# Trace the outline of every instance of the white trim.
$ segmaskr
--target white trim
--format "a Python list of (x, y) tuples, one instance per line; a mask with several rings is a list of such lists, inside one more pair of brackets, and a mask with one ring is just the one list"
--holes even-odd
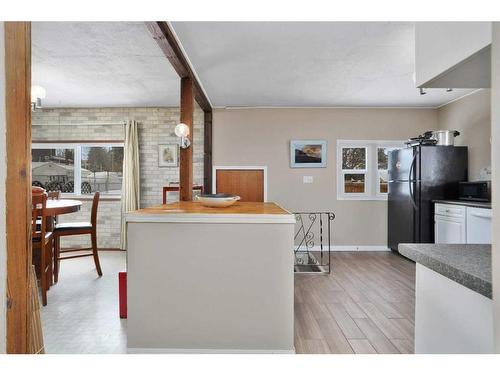
[[(34, 126), (56, 126), (60, 127), (69, 126), (118, 126), (123, 126), (127, 123), (125, 122), (102, 122), (80, 123), (76, 123), (52, 122), (44, 124), (45, 123), (36, 123), (36, 119), (35, 122), (31, 125)], [(72, 108), (70, 107), (55, 107), (58, 108)], [(49, 107), (45, 107), (43, 108), (47, 108)], [(79, 107), (77, 108), (81, 108), (83, 107)]]
[(215, 164), (212, 168), (212, 191), (215, 195), (216, 191), (216, 186), (217, 170), (263, 170), (264, 176), (264, 202), (268, 202), (268, 189), (267, 174), (268, 176), (267, 170), (267, 166), (237, 166), (239, 165), (231, 166), (215, 166)]
[(459, 97), (451, 100), (443, 104), (442, 104), (435, 108), (438, 109), (439, 109), (454, 102), (458, 101), (465, 98), (466, 97), (474, 94), (485, 89), (481, 88), (480, 88), (475, 90), (474, 90)]
[[(54, 143), (39, 143), (35, 142), (31, 144), (31, 149), (73, 149), (74, 155), (74, 161), (73, 166), (74, 170), (74, 191), (71, 193), (62, 193), (62, 197), (75, 196), (82, 196), (81, 191), (81, 157), (82, 147), (124, 147), (124, 141), (111, 141), (106, 143), (78, 142)], [(107, 196), (106, 192), (101, 194), (103, 197)], [(114, 197), (117, 195), (111, 195)]]
[(325, 110), (336, 109), (428, 109), (436, 109), (440, 107), (436, 106), (297, 106), (291, 105), (289, 106), (213, 106), (213, 109), (234, 110), (259, 109), (316, 109), (320, 110), (325, 109)]
[[(375, 245), (332, 245), (330, 248), (332, 252), (334, 251), (338, 252), (349, 251), (357, 251), (361, 252), (370, 251), (392, 251), (387, 246)], [(312, 251), (318, 252), (321, 251), (320, 246), (314, 246), (309, 250)], [(328, 252), (328, 246), (323, 246), (323, 252)], [(305, 246), (302, 246), (298, 249), (301, 251), (305, 251)]]
[(272, 350), (250, 349), (194, 349), (172, 348), (127, 348), (127, 353), (130, 354), (296, 354), (295, 349), (280, 349)]
[[(379, 184), (378, 153), (378, 148), (400, 148), (404, 147), (403, 141), (385, 140), (349, 140), (337, 139), (337, 146), (336, 176), (337, 184), (337, 200), (383, 201), (387, 201), (388, 193), (379, 193)], [(342, 150), (345, 148), (365, 148), (366, 162), (365, 169), (353, 170), (342, 169)], [(365, 193), (345, 193), (344, 174), (365, 174)]]
[(166, 212), (155, 214), (144, 214), (132, 212), (124, 215), (127, 223), (210, 223), (239, 223), (262, 224), (295, 224), (295, 216), (292, 214), (280, 214), (276, 215), (270, 214), (266, 215), (252, 214), (202, 214), (170, 213)]

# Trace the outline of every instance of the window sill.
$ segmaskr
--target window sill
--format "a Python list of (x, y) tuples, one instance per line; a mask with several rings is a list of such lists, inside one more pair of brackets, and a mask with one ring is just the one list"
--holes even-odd
[[(92, 201), (93, 199), (93, 195), (80, 195), (64, 193), (60, 195), (62, 199), (74, 199), (84, 201)], [(121, 196), (115, 195), (109, 195), (101, 194), (99, 200), (102, 201), (119, 201), (121, 200)]]

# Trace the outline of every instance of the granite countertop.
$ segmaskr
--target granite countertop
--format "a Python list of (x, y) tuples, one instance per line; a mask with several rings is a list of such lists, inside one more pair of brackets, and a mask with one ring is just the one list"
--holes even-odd
[(483, 208), (487, 208), (491, 209), (493, 207), (492, 206), (491, 202), (481, 202), (462, 200), (433, 200), (434, 203), (438, 203), (455, 205), (459, 205), (471, 207)]
[(481, 244), (400, 244), (398, 248), (400, 254), (464, 286), (489, 298), (492, 298), (492, 284), (491, 245)]

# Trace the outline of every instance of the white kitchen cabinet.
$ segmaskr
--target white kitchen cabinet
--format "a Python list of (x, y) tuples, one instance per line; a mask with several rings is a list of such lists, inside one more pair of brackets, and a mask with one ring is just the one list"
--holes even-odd
[(474, 244), (491, 244), (491, 236), (492, 214), (491, 209), (470, 207), (467, 207), (467, 214), (466, 218), (467, 228), (467, 243)]
[(417, 22), (415, 26), (415, 62), (416, 86), (430, 88), (481, 88), (491, 86), (491, 58), (492, 22)]
[(466, 243), (471, 244), (491, 244), (491, 223), (492, 211), (488, 208), (468, 207), (459, 205), (436, 203), (435, 206), (434, 227), (435, 231), (435, 243), (462, 244)]
[(466, 243), (466, 218), (465, 207), (461, 206), (448, 205), (444, 204), (435, 204), (435, 243), (446, 243), (461, 244)]

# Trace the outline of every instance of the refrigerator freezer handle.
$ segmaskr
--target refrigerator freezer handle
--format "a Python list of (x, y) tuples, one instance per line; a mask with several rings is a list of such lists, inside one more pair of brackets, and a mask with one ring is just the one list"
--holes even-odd
[(414, 195), (413, 191), (412, 186), (414, 180), (412, 177), (412, 173), (415, 165), (416, 159), (419, 153), (418, 149), (413, 157), (413, 158), (412, 162), (410, 166), (408, 179), (410, 198), (410, 200), (415, 210), (417, 210), (419, 209), (415, 202)]

